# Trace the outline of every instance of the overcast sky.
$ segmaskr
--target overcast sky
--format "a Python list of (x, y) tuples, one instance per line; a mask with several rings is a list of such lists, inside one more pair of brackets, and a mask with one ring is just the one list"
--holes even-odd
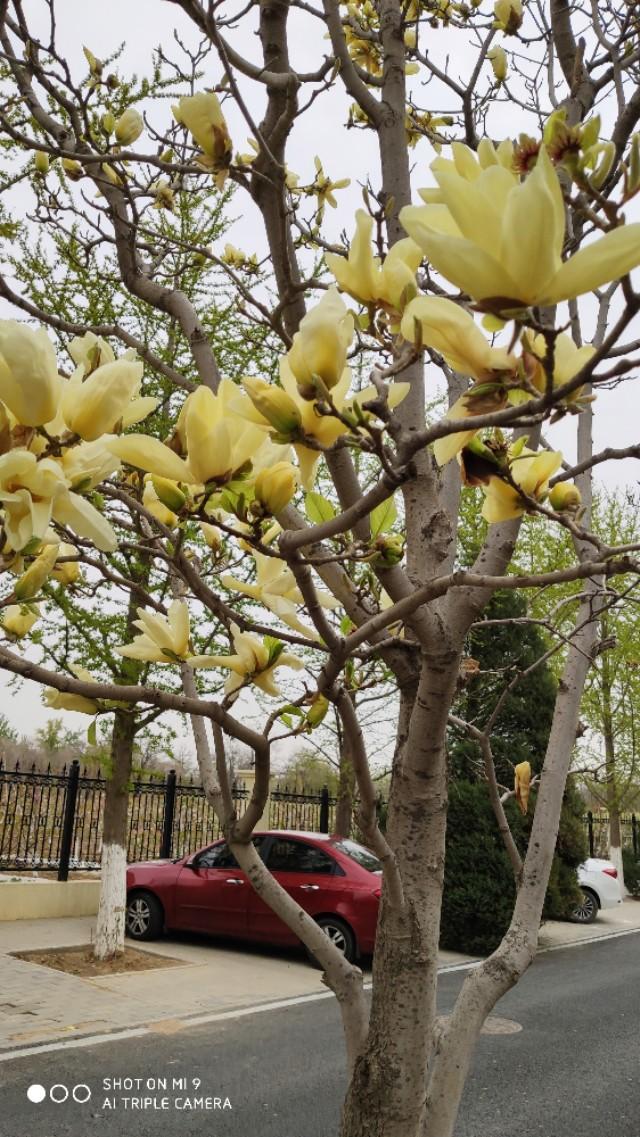
[[(150, 73), (152, 50), (159, 42), (168, 56), (178, 56), (174, 32), (192, 47), (197, 42), (192, 25), (176, 5), (159, 0), (112, 0), (108, 3), (86, 0), (57, 0), (58, 41), (78, 78), (87, 73), (81, 45), (85, 44), (102, 59), (125, 41), (125, 51), (116, 68), (122, 73)], [(290, 164), (304, 184), (314, 180), (313, 156), (320, 155), (326, 172), (334, 178), (352, 177), (351, 187), (339, 193), (340, 209), (333, 215), (328, 211), (328, 236), (335, 240), (344, 227), (351, 233), (353, 212), (361, 203), (361, 185), (370, 174), (376, 184), (378, 163), (370, 133), (335, 127), (346, 118), (344, 97), (336, 92), (319, 99), (293, 135)], [(637, 415), (633, 410), (628, 384), (615, 394), (600, 394), (595, 422), (596, 448), (606, 445), (626, 446), (638, 441)], [(20, 731), (30, 734), (52, 714), (42, 706), (39, 688), (34, 684), (24, 684), (21, 690), (10, 691), (0, 675), (2, 710)], [(292, 57), (297, 70), (311, 70), (319, 65), (327, 48), (317, 23), (303, 25), (298, 13), (292, 18)], [(244, 195), (238, 192), (231, 208), (238, 219), (229, 238), (246, 251), (265, 252), (260, 220)], [(433, 32), (430, 50), (441, 63), (453, 47), (456, 66), (463, 72), (470, 53), (461, 50), (460, 36), (441, 30)], [(495, 138), (502, 134), (514, 137), (532, 124), (518, 120), (519, 110), (495, 103), (490, 124)], [(637, 477), (634, 466), (629, 462), (600, 467), (600, 477), (610, 486), (631, 483)], [(570, 419), (551, 429), (547, 436), (571, 458), (574, 453), (575, 420)], [(432, 182), (427, 165), (434, 154), (425, 140), (414, 151), (416, 171), (415, 188)], [(235, 150), (247, 150), (245, 140), (250, 132), (234, 107), (225, 106)], [(258, 61), (258, 44), (243, 19), (241, 33), (236, 33), (235, 46), (243, 48), (248, 56)], [(246, 87), (250, 111), (260, 118), (261, 91)], [(86, 729), (87, 717), (67, 713), (64, 718), (72, 728)], [(30, 20), (37, 11), (41, 20), (45, 9), (40, 0), (32, 0), (25, 6)], [(146, 107), (154, 123), (161, 124), (169, 108)], [(219, 70), (203, 77), (202, 87), (220, 82)], [(44, 35), (48, 26), (41, 21), (40, 27)]]

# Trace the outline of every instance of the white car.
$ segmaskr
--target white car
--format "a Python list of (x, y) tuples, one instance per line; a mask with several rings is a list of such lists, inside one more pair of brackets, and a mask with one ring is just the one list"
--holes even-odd
[(583, 895), (582, 901), (575, 909), (570, 918), (572, 922), (588, 924), (595, 920), (600, 909), (612, 908), (622, 902), (621, 891), (616, 868), (611, 861), (597, 858), (589, 858), (577, 868), (578, 883)]

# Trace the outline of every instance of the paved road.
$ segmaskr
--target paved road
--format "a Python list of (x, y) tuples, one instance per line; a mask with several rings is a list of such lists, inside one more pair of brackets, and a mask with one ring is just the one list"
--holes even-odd
[[(0, 1137), (247, 1137), (335, 1137), (344, 1082), (341, 1070), (342, 1043), (336, 1006), (331, 999), (181, 1031), (38, 1055), (0, 1064)], [(501, 1002), (495, 1014), (523, 1025), (520, 1033), (483, 1036), (457, 1128), (455, 1137), (637, 1137), (640, 1130), (640, 936), (630, 936), (540, 956), (520, 985)], [(26, 1088), (36, 1082), (43, 1086), (88, 1084), (93, 1096), (86, 1104), (29, 1103)], [(167, 1078), (167, 1089), (103, 1089), (103, 1078)], [(232, 1109), (186, 1111), (175, 1108), (185, 1096), (230, 1099)], [(463, 977), (458, 973), (441, 976), (441, 1007), (449, 1010)], [(155, 1097), (157, 1106), (169, 1097), (169, 1108), (126, 1109), (124, 1099)], [(179, 1081), (185, 1077), (190, 1083), (186, 1093)]]

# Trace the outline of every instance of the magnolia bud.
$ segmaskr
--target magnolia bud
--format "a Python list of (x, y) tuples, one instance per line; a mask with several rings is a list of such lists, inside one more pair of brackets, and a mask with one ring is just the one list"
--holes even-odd
[(404, 555), (404, 537), (400, 534), (388, 534), (379, 536), (374, 543), (375, 552), (374, 563), (381, 566), (386, 566), (390, 567), (399, 564)]
[(44, 695), (45, 705), (52, 709), (59, 710), (67, 710), (87, 714), (93, 716), (97, 713), (99, 706), (95, 701), (76, 694), (60, 692), (53, 688), (45, 688)]
[(103, 69), (103, 62), (96, 57), (85, 45), (83, 48), (83, 52), (88, 63), (91, 75), (97, 78), (101, 77)]
[(47, 545), (17, 582), (14, 591), (16, 599), (20, 601), (26, 601), (36, 596), (48, 578), (55, 564), (59, 552), (58, 545)]
[(217, 527), (206, 522), (200, 522), (200, 529), (206, 544), (211, 551), (216, 552), (222, 547), (222, 537), (220, 531)]
[(116, 127), (116, 119), (112, 112), (107, 112), (102, 118), (101, 122), (102, 128), (107, 135), (113, 133)]
[(528, 801), (530, 788), (531, 774), (531, 767), (529, 761), (525, 761), (515, 766), (514, 771), (514, 785), (516, 800), (522, 813), (526, 814), (528, 810)]
[(124, 112), (115, 125), (115, 135), (117, 140), (121, 145), (128, 146), (138, 139), (144, 130), (144, 122), (142, 117), (138, 111), (131, 107)]
[(506, 54), (503, 48), (497, 47), (492, 49), (487, 53), (487, 57), (491, 63), (495, 79), (499, 85), (506, 80), (508, 71), (508, 63)]
[(62, 158), (62, 165), (65, 172), (69, 179), (75, 181), (79, 180), (83, 175), (83, 169), (80, 163), (74, 160), (66, 158)]
[(181, 490), (176, 482), (172, 480), (158, 476), (151, 475), (151, 480), (158, 499), (169, 509), (177, 513), (182, 509), (187, 500), (186, 494)]
[(9, 605), (2, 614), (2, 630), (10, 637), (19, 638), (27, 634), (39, 618), (40, 613), (36, 605)]
[(266, 512), (272, 515), (277, 515), (289, 502), (295, 492), (297, 482), (295, 470), (289, 462), (283, 461), (263, 470), (257, 475), (255, 483), (255, 497)]
[(329, 706), (329, 700), (323, 694), (318, 694), (314, 697), (306, 716), (306, 723), (311, 729), (318, 725), (326, 716)]
[(34, 162), (35, 168), (38, 173), (44, 176), (48, 173), (50, 166), (50, 162), (48, 154), (42, 151), (37, 151), (35, 155)]
[(580, 507), (581, 501), (581, 495), (577, 485), (563, 481), (556, 484), (550, 491), (548, 500), (551, 508), (558, 512), (574, 512)]
[(268, 421), (279, 434), (287, 435), (295, 432), (301, 427), (301, 417), (299, 409), (293, 399), (282, 389), (257, 378), (246, 378), (242, 381), (245, 390), (257, 411)]

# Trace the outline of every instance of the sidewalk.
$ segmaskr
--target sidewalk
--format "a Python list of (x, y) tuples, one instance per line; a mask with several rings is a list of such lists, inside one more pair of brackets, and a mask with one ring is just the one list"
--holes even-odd
[[(49, 1042), (153, 1024), (157, 1030), (176, 1031), (191, 1017), (239, 1009), (288, 998), (325, 993), (320, 972), (309, 966), (304, 957), (248, 945), (237, 948), (194, 937), (178, 936), (136, 946), (146, 951), (180, 961), (178, 966), (97, 978), (80, 978), (11, 957), (10, 952), (90, 943), (93, 917), (77, 918), (22, 921), (0, 923), (0, 965), (2, 969), (2, 993), (0, 997), (0, 1053)], [(546, 950), (640, 929), (640, 903), (628, 900), (620, 908), (602, 913), (593, 926), (579, 926), (557, 922), (547, 922), (540, 932), (540, 947)], [(470, 962), (470, 956), (442, 951), (439, 966), (447, 968)]]

